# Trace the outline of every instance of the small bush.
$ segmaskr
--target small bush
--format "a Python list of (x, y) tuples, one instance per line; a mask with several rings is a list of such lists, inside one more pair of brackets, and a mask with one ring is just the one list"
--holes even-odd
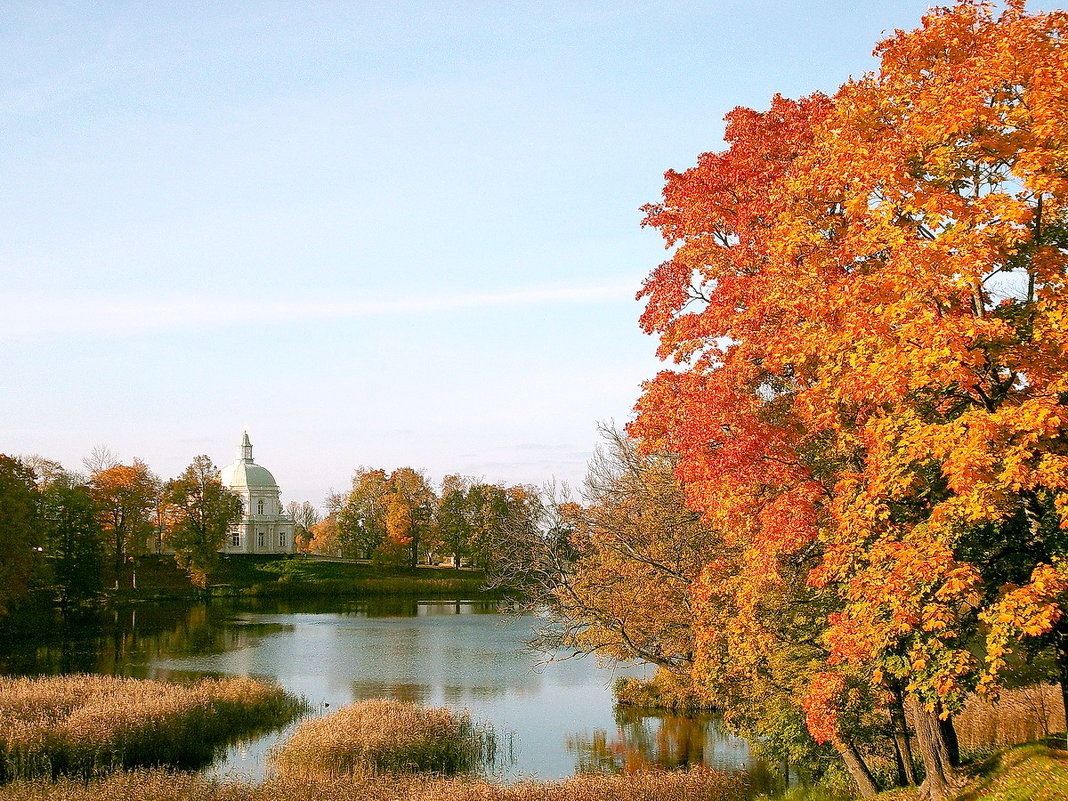
[(694, 690), (688, 677), (679, 677), (659, 668), (651, 682), (625, 677), (618, 678), (613, 685), (613, 693), (617, 704), (643, 709), (685, 713), (692, 713), (706, 711), (714, 711), (714, 706)]
[(356, 703), (327, 716), (305, 721), (272, 757), (279, 777), (339, 776), (384, 773), (404, 774), (430, 772), (445, 775), (475, 771), (492, 759), (495, 743), (491, 730), (486, 725), (474, 725), (467, 714), (459, 714), (447, 709), (426, 709), (415, 704), (385, 699), (376, 699)]

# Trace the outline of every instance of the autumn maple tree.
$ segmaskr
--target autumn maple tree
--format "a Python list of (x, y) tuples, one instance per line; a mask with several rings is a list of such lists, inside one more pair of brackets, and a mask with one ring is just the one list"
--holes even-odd
[(360, 467), (354, 475), (351, 492), (339, 498), (337, 512), (338, 544), (351, 555), (361, 558), (372, 558), (390, 564), (406, 564), (414, 567), (430, 533), (436, 496), (422, 473), (410, 467), (399, 468), (387, 474), (384, 470)]
[[(649, 449), (674, 452), (687, 502), (743, 552), (737, 593), (753, 595), (801, 554), (815, 553), (806, 583), (834, 598), (821, 639), (827, 653), (823, 669), (814, 672), (803, 704), (814, 736), (843, 743), (850, 683), (860, 679), (890, 695), (902, 692), (923, 755), (929, 795), (941, 798), (953, 767), (944, 724), (972, 691), (995, 692), (1005, 655), (1023, 638), (1048, 637), (1056, 648), (1067, 688), (1068, 496), (1068, 301), (1066, 203), (1068, 199), (1068, 14), (1029, 14), (1015, 1), (1002, 13), (972, 0), (929, 13), (917, 30), (896, 33), (878, 46), (879, 70), (844, 85), (833, 97), (775, 98), (767, 112), (738, 109), (728, 115), (727, 150), (702, 155), (693, 169), (668, 173), (662, 203), (647, 207), (646, 223), (659, 229), (675, 252), (646, 279), (642, 325), (660, 338), (659, 354), (680, 364), (646, 384), (631, 431)], [(715, 599), (724, 578), (710, 565), (695, 584), (695, 598)], [(987, 636), (986, 654), (975, 655), (978, 636)]]
[(135, 459), (131, 465), (116, 464), (93, 471), (88, 484), (104, 531), (109, 538), (114, 574), (118, 576), (128, 552), (133, 549), (134, 555), (140, 553), (153, 529), (153, 518), (162, 484), (143, 461)]

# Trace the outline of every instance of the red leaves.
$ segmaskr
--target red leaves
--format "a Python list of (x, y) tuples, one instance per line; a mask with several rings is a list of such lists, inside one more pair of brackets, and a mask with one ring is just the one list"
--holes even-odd
[(823, 743), (839, 739), (840, 735), (839, 722), (839, 707), (846, 688), (845, 677), (833, 672), (823, 672), (816, 676), (810, 686), (809, 693), (800, 703), (806, 714), (806, 724), (811, 734), (818, 742)]
[[(701, 155), (694, 168), (667, 174), (662, 203), (646, 207), (646, 220), (677, 250), (645, 281), (643, 328), (659, 334), (659, 354), (682, 366), (647, 383), (629, 431), (651, 448), (674, 451), (688, 503), (744, 552), (743, 562), (773, 575), (785, 557), (821, 549), (822, 563), (810, 575), (810, 585), (838, 593), (842, 612), (828, 620), (832, 662), (888, 667), (925, 698), (958, 699), (975, 678), (976, 664), (961, 646), (962, 622), (977, 602), (985, 565), (969, 563), (961, 540), (1000, 533), (1046, 497), (1045, 514), (1068, 526), (1068, 410), (1068, 249), (1060, 232), (1068, 200), (1068, 13), (1027, 15), (1017, 3), (997, 19), (988, 4), (966, 1), (926, 16), (921, 29), (897, 33), (880, 45), (881, 71), (844, 85), (833, 98), (774, 99), (768, 112), (737, 109), (727, 117), (726, 151)], [(1009, 633), (992, 648), (1008, 649), (1009, 639), (1048, 632), (1063, 599), (1037, 569), (1030, 583), (997, 606)], [(828, 737), (832, 721), (816, 715), (809, 722)]]

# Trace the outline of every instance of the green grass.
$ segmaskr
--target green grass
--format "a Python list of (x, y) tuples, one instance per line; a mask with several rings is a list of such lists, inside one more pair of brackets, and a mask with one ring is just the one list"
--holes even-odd
[[(385, 568), (366, 563), (318, 560), (314, 557), (257, 556), (229, 555), (222, 558), (220, 568), (210, 576), (212, 594), (217, 596), (306, 597), (320, 595), (378, 598), (401, 596), (451, 597), (483, 595), (484, 572), (476, 570), (430, 567), (406, 568)], [(130, 575), (120, 577), (120, 589), (113, 594), (117, 600), (131, 600), (194, 597), (199, 593), (169, 556), (150, 556), (139, 559), (137, 591), (131, 589)]]
[(756, 801), (851, 801), (851, 797), (830, 789), (822, 787), (795, 787), (787, 790), (783, 793), (773, 796), (760, 795)]
[(1009, 749), (987, 759), (975, 766), (976, 775), (963, 791), (957, 795), (955, 801), (1063, 801), (1068, 798), (1068, 752), (1039, 744), (1028, 744)]

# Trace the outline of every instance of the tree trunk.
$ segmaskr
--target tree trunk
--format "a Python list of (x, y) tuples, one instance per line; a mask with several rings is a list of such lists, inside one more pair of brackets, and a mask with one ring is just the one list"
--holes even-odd
[(940, 731), (947, 750), (948, 760), (951, 767), (956, 768), (960, 766), (960, 754), (959, 743), (955, 727), (950, 717), (943, 718), (939, 715), (938, 722)]
[(1060, 683), (1065, 715), (1066, 747), (1068, 744), (1068, 622), (1063, 616), (1057, 624), (1056, 635), (1057, 648), (1056, 649)]
[(914, 787), (917, 783), (907, 721), (904, 706), (904, 698), (900, 684), (893, 682), (891, 688), (893, 699), (889, 706), (895, 748), (902, 772), (901, 783)]
[(946, 798), (954, 775), (948, 752), (936, 714), (925, 709), (917, 699), (910, 697), (908, 705), (926, 774), (922, 787), (930, 801), (942, 801)]
[(861, 798), (872, 798), (878, 793), (873, 777), (856, 748), (850, 743), (840, 740), (834, 740), (833, 744), (838, 753), (858, 788)]
[(914, 784), (909, 778), (906, 772), (905, 760), (902, 751), (900, 739), (895, 730), (893, 739), (895, 767), (895, 786), (899, 787), (910, 786)]

